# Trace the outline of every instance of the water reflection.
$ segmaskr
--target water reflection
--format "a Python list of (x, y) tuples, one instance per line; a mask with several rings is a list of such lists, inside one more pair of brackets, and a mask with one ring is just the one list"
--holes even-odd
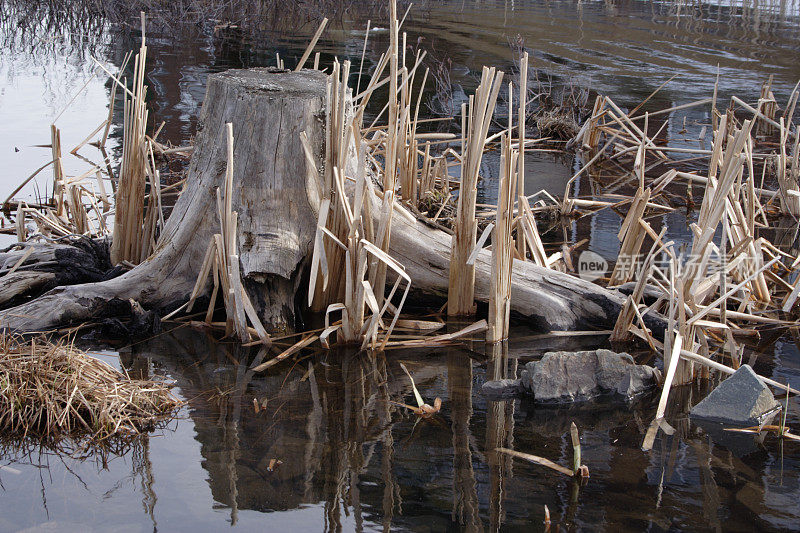
[[(650, 454), (639, 449), (656, 406), (651, 395), (625, 405), (606, 398), (580, 406), (558, 408), (535, 405), (528, 400), (486, 401), (479, 392), (482, 381), (517, 376), (520, 356), (526, 361), (544, 341), (537, 339), (485, 348), (482, 344), (445, 350), (392, 353), (375, 357), (344, 351), (308, 355), (267, 375), (251, 373), (249, 366), (268, 354), (214, 341), (199, 331), (182, 328), (120, 352), (120, 363), (135, 376), (165, 375), (176, 382), (176, 392), (188, 401), (181, 418), (167, 432), (137, 439), (132, 447), (107, 455), (27, 454), (17, 443), (0, 448), (3, 512), (0, 529), (12, 531), (49, 522), (60, 527), (100, 528), (110, 520), (133, 531), (153, 529), (211, 531), (227, 526), (337, 531), (398, 530), (542, 530), (543, 505), (549, 506), (555, 527), (620, 530), (717, 528), (740, 529), (791, 527), (800, 516), (795, 503), (800, 495), (800, 457), (795, 446), (781, 449), (775, 439), (752, 440), (745, 451), (691, 423), (685, 413), (709, 388), (676, 388), (666, 416), (676, 433), (658, 437)], [(568, 427), (573, 420), (581, 431), (584, 463), (590, 467), (591, 477), (584, 485), (538, 466), (497, 454), (496, 447), (513, 448), (569, 465), (573, 456)], [(398, 365), (401, 359), (409, 367), (425, 401), (443, 398), (442, 412), (424, 421), (395, 403), (414, 403), (409, 381)], [(797, 425), (797, 401), (793, 400), (788, 424)], [(566, 341), (559, 340), (560, 347), (576, 349)]]
[(447, 380), (451, 414), (453, 461), (453, 481), (452, 488), (453, 498), (452, 517), (455, 522), (463, 525), (467, 531), (480, 531), (483, 525), (481, 520), (471, 446), (473, 439), (469, 425), (473, 414), (472, 401), (473, 375), (472, 360), (465, 358), (463, 353), (452, 352), (447, 354)]
[[(254, 376), (246, 369), (254, 353), (224, 345), (210, 345), (198, 334), (176, 332), (139, 351), (137, 357), (146, 354), (176, 378), (183, 394), (192, 398), (190, 414), (214, 501), (227, 507), (231, 524), (246, 509), (269, 513), (316, 505), (326, 531), (413, 528), (427, 523), (478, 531), (541, 523), (543, 504), (549, 504), (555, 521), (567, 526), (638, 527), (645, 524), (687, 526), (693, 513), (706, 518), (708, 528), (730, 523), (731, 517), (717, 509), (732, 510), (739, 498), (779, 522), (787, 511), (772, 512), (764, 506), (766, 490), (774, 490), (768, 466), (776, 457), (773, 443), (756, 443), (744, 452), (727, 443), (719, 444), (688, 420), (686, 413), (707, 389), (678, 388), (667, 415), (677, 432), (659, 439), (652, 455), (638, 450), (652, 414), (653, 398), (644, 398), (625, 407), (602, 400), (586, 406), (562, 409), (535, 406), (526, 401), (485, 402), (474, 387), (484, 380), (516, 376), (519, 352), (502, 343), (487, 349), (483, 364), (473, 360), (475, 352), (453, 349), (424, 354), (402, 353), (426, 401), (442, 396), (445, 408), (433, 420), (421, 420), (391, 402), (413, 403), (410, 387), (394, 356), (370, 357), (349, 352), (336, 352), (300, 361), (289, 375)], [(583, 487), (532, 464), (518, 463), (494, 450), (500, 446), (528, 451), (567, 465), (572, 453), (568, 435), (572, 420), (581, 428), (584, 462), (591, 465), (592, 477)], [(198, 355), (175, 358), (175, 352), (191, 354), (196, 346)], [(678, 505), (684, 509), (677, 518), (671, 516)], [(791, 482), (799, 495), (796, 471)], [(254, 411), (253, 400), (267, 408)], [(270, 471), (273, 458), (282, 462)], [(788, 461), (797, 465), (797, 455)]]
[[(655, 409), (652, 396), (623, 406), (606, 400), (571, 408), (540, 407), (527, 400), (488, 402), (478, 393), (483, 380), (517, 376), (519, 364), (549, 349), (589, 349), (605, 342), (595, 337), (543, 338), (517, 327), (509, 344), (371, 356), (342, 351), (311, 355), (266, 375), (249, 372), (252, 361), (267, 355), (216, 341), (203, 333), (183, 328), (121, 352), (121, 364), (135, 375), (166, 374), (188, 402), (173, 430), (136, 439), (130, 447), (107, 454), (42, 453), (13, 441), (0, 446), (1, 531), (14, 531), (29, 527), (118, 529), (217, 531), (229, 525), (244, 529), (353, 530), (526, 530), (543, 528), (543, 505), (549, 505), (554, 523), (569, 529), (789, 529), (800, 519), (800, 457), (796, 447), (782, 448), (774, 439), (750, 440), (745, 450), (690, 423), (685, 413), (706, 391), (689, 388), (676, 389), (667, 416), (676, 434), (659, 437), (651, 454), (639, 449)], [(409, 41), (450, 57), (452, 81), (469, 93), (476, 82), (473, 75), (485, 63), (509, 70), (513, 59), (508, 42), (520, 36), (542, 70), (613, 96), (620, 105), (636, 105), (674, 73), (680, 76), (647, 104), (648, 111), (710, 95), (719, 63), (722, 92), (754, 99), (761, 79), (774, 72), (776, 97), (784, 98), (799, 76), (797, 2), (737, 2), (725, 5), (667, 2), (437, 2), (411, 14), (405, 25)], [(163, 138), (182, 145), (192, 137), (208, 74), (223, 69), (274, 64), (275, 47), (289, 64), (301, 53), (314, 27), (309, 25), (291, 34), (266, 31), (256, 37), (235, 31), (151, 33), (151, 64), (148, 80), (155, 123), (166, 122)], [(84, 57), (60, 48), (26, 57), (5, 43), (0, 56), (0, 115), (7, 126), (0, 135), (0, 147), (7, 155), (17, 141), (23, 158), (43, 142), (50, 118), (91, 75)], [(608, 210), (555, 229), (551, 241), (590, 239), (589, 247), (607, 257), (616, 256), (620, 216)], [(584, 487), (545, 469), (496, 454), (499, 445), (531, 453), (568, 465), (572, 454), (568, 434), (572, 420), (581, 428), (584, 460), (593, 475)], [(525, 190), (545, 188), (560, 195), (578, 160), (531, 153)], [(800, 358), (796, 331), (755, 360), (759, 372), (798, 386)], [(62, 117), (64, 136), (74, 132), (80, 141), (87, 123), (98, 124), (107, 112), (107, 86), (91, 82), (91, 95)], [(320, 42), (324, 62), (346, 57), (358, 63), (363, 36), (357, 26), (346, 22)], [(444, 399), (442, 413), (430, 420), (420, 420), (392, 402), (414, 403), (409, 383), (396, 362), (406, 360), (426, 400)], [(136, 32), (124, 30), (95, 52), (116, 65), (124, 52), (138, 45)], [(591, 197), (615, 188), (613, 177), (600, 174), (576, 181), (571, 195)], [(706, 110), (674, 114), (664, 131), (671, 141), (680, 140), (683, 120), (696, 126), (708, 120)], [(666, 224), (670, 240), (687, 238), (685, 213), (679, 211), (651, 222), (657, 231)], [(795, 256), (799, 249), (797, 224), (786, 220), (771, 240)], [(5, 157), (9, 185), (43, 162)], [(387, 35), (377, 30), (369, 41), (365, 66), (369, 70), (386, 47)], [(491, 200), (495, 186), (490, 155), (487, 160), (484, 198)], [(799, 403), (791, 400), (789, 423), (797, 426)], [(43, 99), (48, 104), (42, 119), (30, 116)]]
[[(486, 459), (490, 473), (489, 510), (489, 531), (498, 531), (505, 520), (504, 502), (507, 479), (513, 477), (513, 457), (498, 452), (497, 448), (503, 448), (514, 449), (514, 422), (515, 400), (490, 402), (486, 414)], [(516, 369), (519, 359), (508, 360), (508, 342), (500, 342), (487, 348), (487, 366), (486, 375), (487, 379), (498, 380), (509, 378), (516, 378)]]

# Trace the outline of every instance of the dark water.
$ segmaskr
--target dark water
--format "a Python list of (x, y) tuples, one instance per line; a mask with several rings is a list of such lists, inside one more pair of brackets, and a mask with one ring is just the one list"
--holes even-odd
[[(798, 444), (712, 437), (688, 421), (685, 410), (702, 398), (710, 385), (676, 391), (667, 420), (678, 430), (672, 438), (660, 433), (652, 452), (639, 450), (658, 398), (648, 395), (629, 405), (604, 400), (569, 409), (541, 408), (524, 401), (487, 402), (479, 391), (484, 380), (516, 375), (519, 365), (549, 349), (600, 348), (603, 337), (543, 338), (517, 324), (508, 347), (488, 353), (482, 344), (442, 350), (392, 352), (372, 358), (343, 352), (313, 353), (268, 375), (251, 375), (246, 368), (256, 353), (186, 328), (103, 355), (136, 374), (168, 376), (187, 405), (168, 429), (143, 436), (121, 455), (83, 457), (0, 444), (0, 530), (107, 531), (216, 531), (233, 527), (243, 530), (543, 530), (544, 505), (549, 506), (554, 529), (622, 531), (800, 529), (800, 449)], [(612, 96), (622, 107), (636, 105), (670, 77), (677, 75), (647, 106), (654, 110), (710, 96), (719, 64), (720, 93), (754, 101), (769, 74), (780, 103), (800, 78), (800, 28), (797, 2), (694, 4), (643, 2), (464, 2), (432, 2), (413, 8), (405, 25), (409, 46), (426, 48), (437, 61), (449, 60), (455, 96), (473, 91), (482, 64), (512, 69), (514, 53), (508, 43), (523, 42), (536, 68), (551, 76), (556, 88), (570, 83)], [(58, 120), (64, 146), (78, 144), (107, 114), (108, 86), (94, 74), (87, 52), (64, 37), (43, 39), (31, 53), (8, 41), (0, 50), (0, 197), (47, 160), (49, 125), (85, 82), (89, 85)], [(205, 31), (178, 27), (149, 33), (149, 84), (153, 123), (166, 122), (162, 137), (180, 145), (191, 139), (208, 74), (226, 69), (275, 64), (275, 50), (292, 66), (316, 27), (314, 23), (297, 24), (296, 29), (264, 32), (255, 36), (234, 30)], [(761, 345), (748, 351), (758, 372), (800, 388), (800, 341), (791, 335), (770, 343), (766, 331)], [(548, 241), (590, 239), (589, 248), (607, 257), (616, 257), (620, 216), (608, 209), (547, 233)], [(583, 486), (540, 467), (496, 454), (499, 445), (568, 464), (572, 454), (568, 431), (571, 420), (581, 428), (584, 460), (592, 476)], [(579, 163), (572, 154), (530, 153), (525, 190), (546, 189), (559, 196)], [(320, 43), (325, 65), (336, 55), (359, 64), (365, 21), (335, 24)], [(136, 31), (114, 28), (86, 37), (99, 61), (117, 66), (125, 52), (139, 45)], [(426, 400), (443, 399), (443, 411), (431, 421), (420, 421), (392, 402), (415, 403), (399, 361), (405, 361)], [(693, 133), (708, 120), (708, 107), (672, 115), (666, 131), (671, 140), (681, 138), (684, 120)], [(380, 20), (373, 23), (364, 69), (372, 68), (389, 42)], [(686, 212), (675, 211), (652, 224), (668, 226), (668, 238), (687, 241)], [(797, 254), (797, 226), (787, 222), (772, 240)], [(494, 197), (492, 158), (487, 158), (482, 194), (487, 201)], [(573, 195), (594, 196), (597, 184), (585, 179), (574, 184)], [(788, 423), (797, 429), (800, 401), (790, 400)], [(67, 173), (80, 173), (85, 162), (68, 160)], [(47, 190), (49, 175), (41, 176), (38, 189)], [(253, 399), (266, 406), (255, 413)]]
[[(667, 415), (677, 431), (674, 437), (660, 437), (650, 453), (639, 449), (657, 399), (650, 395), (628, 405), (599, 401), (578, 408), (539, 408), (525, 401), (487, 402), (478, 391), (484, 380), (513, 374), (520, 359), (578, 343), (524, 340), (527, 332), (518, 328), (509, 347), (485, 354), (483, 344), (437, 351), (390, 352), (385, 356), (367, 357), (345, 352), (318, 354), (266, 376), (249, 373), (246, 365), (256, 354), (235, 346), (214, 343), (202, 333), (184, 328), (119, 353), (121, 362), (135, 373), (166, 375), (176, 380), (179, 394), (189, 401), (170, 430), (142, 437), (132, 451), (101, 464), (44, 454), (22, 457), (9, 449), (1, 457), (14, 470), (0, 469), (3, 484), (1, 530), (12, 531), (32, 526), (57, 530), (144, 530), (217, 531), (232, 526), (245, 530), (402, 530), (435, 531), (467, 529), (543, 530), (543, 505), (549, 506), (553, 522), (569, 529), (642, 530), (740, 530), (797, 528), (800, 459), (795, 446), (769, 439), (759, 444), (751, 438), (716, 442), (690, 423), (676, 406), (697, 402), (704, 391), (688, 388), (675, 390), (676, 407)], [(568, 464), (572, 453), (568, 430), (571, 420), (581, 428), (584, 462), (591, 468), (591, 477), (583, 486), (539, 466), (510, 459), (493, 451), (497, 446), (512, 447)], [(426, 401), (441, 397), (444, 409), (434, 419), (419, 421), (391, 401), (413, 402), (413, 396), (398, 361), (408, 364)], [(602, 346), (601, 338), (585, 338), (582, 346)], [(795, 402), (788, 423), (799, 423)], [(781, 343), (777, 349), (785, 358), (791, 352)], [(255, 413), (254, 400), (267, 407)], [(272, 459), (282, 462), (268, 470)], [(769, 363), (756, 367), (769, 372)]]

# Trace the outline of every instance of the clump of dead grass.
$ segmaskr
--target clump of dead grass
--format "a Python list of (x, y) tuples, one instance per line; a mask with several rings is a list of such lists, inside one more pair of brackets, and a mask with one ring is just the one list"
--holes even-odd
[(101, 440), (114, 436), (133, 435), (152, 428), (172, 415), (181, 402), (174, 397), (165, 382), (133, 379), (102, 361), (92, 357), (64, 341), (54, 343), (41, 339), (27, 340), (16, 336), (3, 334), (0, 338), (0, 431), (23, 436), (35, 436), (47, 439), (78, 436)]

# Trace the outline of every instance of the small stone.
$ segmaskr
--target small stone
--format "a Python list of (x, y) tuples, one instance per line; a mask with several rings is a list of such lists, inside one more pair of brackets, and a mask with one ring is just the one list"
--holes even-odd
[(761, 381), (749, 365), (742, 365), (736, 372), (727, 378), (704, 399), (690, 410), (690, 417), (698, 419), (732, 425), (748, 427), (768, 423), (777, 412), (779, 405), (769, 388)]
[(516, 397), (521, 394), (524, 390), (521, 379), (503, 379), (501, 380), (493, 380), (485, 382), (482, 387), (482, 394), (489, 399), (504, 399)]

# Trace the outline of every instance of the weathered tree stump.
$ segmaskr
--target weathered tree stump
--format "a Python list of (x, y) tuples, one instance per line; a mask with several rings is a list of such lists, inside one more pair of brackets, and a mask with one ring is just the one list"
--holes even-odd
[(232, 122), (234, 131), (234, 185), (233, 210), (238, 212), (237, 239), (244, 285), (264, 324), (276, 329), (294, 325), (294, 300), (303, 260), (311, 252), (316, 220), (306, 198), (305, 157), (299, 138), (300, 131), (305, 131), (322, 161), (326, 80), (324, 73), (308, 70), (295, 73), (272, 72), (268, 69), (228, 71), (210, 76), (184, 192), (176, 203), (152, 256), (128, 273), (106, 282), (60, 287), (33, 301), (0, 313), (0, 325), (22, 331), (45, 330), (62, 324), (95, 318), (109, 299), (135, 300), (146, 308), (166, 308), (185, 302), (193, 287), (210, 239), (219, 229), (215, 189), (223, 185), (226, 166), (225, 123)]
[[(220, 229), (215, 190), (223, 185), (226, 166), (225, 123), (234, 123), (234, 185), (233, 210), (238, 212), (237, 240), (244, 284), (265, 325), (273, 329), (293, 326), (295, 298), (305, 261), (312, 249), (318, 203), (316, 184), (306, 182), (308, 177), (322, 179), (321, 168), (308, 173), (299, 133), (306, 131), (317, 161), (323, 161), (326, 76), (318, 71), (280, 73), (265, 69), (228, 71), (210, 76), (185, 189), (174, 208), (153, 255), (130, 272), (105, 282), (59, 287), (26, 304), (0, 312), (0, 325), (18, 331), (39, 331), (103, 316), (109, 300), (133, 300), (147, 309), (175, 307), (185, 302), (193, 287), (211, 236)], [(569, 275), (538, 267), (530, 262), (516, 261), (513, 267), (511, 309), (528, 318), (536, 328), (563, 330), (590, 327), (612, 328), (624, 301), (621, 295)], [(405, 266), (416, 291), (447, 297), (451, 237), (409, 216), (395, 213), (389, 253)], [(476, 261), (476, 299), (489, 301), (491, 254), (483, 250)], [(655, 330), (664, 328), (662, 319), (648, 318)], [(379, 218), (379, 201), (375, 197), (372, 212)]]

